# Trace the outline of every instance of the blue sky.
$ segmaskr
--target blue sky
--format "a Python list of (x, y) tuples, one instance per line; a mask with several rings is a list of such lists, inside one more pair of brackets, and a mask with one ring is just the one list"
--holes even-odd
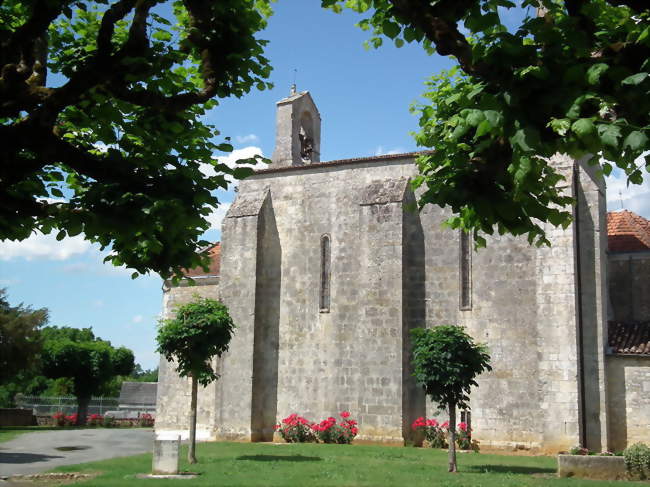
[[(207, 118), (222, 132), (219, 138), (230, 135), (237, 151), (226, 158), (231, 161), (257, 153), (270, 157), (273, 150), (275, 131), (275, 102), (288, 95), (295, 68), (298, 91), (309, 90), (318, 106), (322, 120), (321, 161), (418, 150), (409, 132), (417, 130), (417, 120), (407, 109), (423, 90), (426, 77), (452, 65), (450, 61), (439, 56), (427, 56), (418, 46), (408, 46), (398, 49), (387, 43), (379, 49), (366, 51), (362, 45), (368, 34), (353, 26), (361, 18), (351, 13), (335, 14), (321, 9), (319, 0), (280, 0), (266, 30), (259, 36), (270, 41), (266, 53), (274, 68), (271, 79), (276, 84), (272, 91), (254, 92), (241, 99), (224, 100)], [(70, 238), (58, 243), (53, 236), (36, 236), (20, 243), (0, 243), (0, 287), (6, 287), (11, 304), (22, 302), (35, 308), (46, 307), (50, 312), (50, 324), (78, 327), (91, 326), (97, 335), (117, 345), (127, 346), (135, 352), (137, 361), (145, 368), (155, 367), (159, 361), (155, 353), (155, 328), (162, 301), (161, 281), (158, 276), (146, 276), (131, 280), (130, 271), (102, 264), (103, 254), (95, 247), (79, 238)], [(620, 209), (618, 190), (623, 191), (623, 206), (650, 219), (650, 186), (647, 181), (643, 186), (627, 189), (623, 176), (610, 179), (611, 209)], [(235, 193), (221, 193), (223, 205), (212, 217), (213, 229), (205, 235), (211, 241), (220, 240), (219, 224)]]

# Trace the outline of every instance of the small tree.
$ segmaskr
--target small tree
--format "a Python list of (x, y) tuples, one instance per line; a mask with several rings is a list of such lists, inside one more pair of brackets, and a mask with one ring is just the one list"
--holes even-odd
[(77, 399), (78, 404), (77, 415), (77, 425), (85, 424), (89, 405), (92, 395), (97, 394), (114, 376), (130, 374), (134, 366), (134, 356), (132, 351), (124, 347), (114, 348), (110, 342), (96, 338), (90, 328), (78, 329), (67, 327), (45, 327), (42, 331), (43, 344), (42, 361), (43, 374), (49, 378), (71, 378), (73, 385), (73, 392)]
[(196, 463), (195, 450), (197, 406), (197, 394), (198, 382), (204, 387), (219, 377), (210, 362), (215, 355), (220, 357), (228, 348), (235, 326), (229, 314), (226, 306), (212, 299), (196, 297), (198, 299), (177, 308), (174, 319), (162, 320), (157, 337), (158, 346), (157, 351), (169, 361), (175, 360), (177, 364), (176, 369), (180, 377), (191, 377), (190, 444), (188, 454), (188, 463)]
[(457, 408), (469, 409), (469, 395), (471, 386), (477, 386), (475, 378), (486, 370), (491, 370), (490, 357), (484, 345), (475, 344), (473, 340), (461, 327), (446, 325), (427, 329), (412, 329), (413, 345), (413, 359), (414, 375), (418, 383), (423, 386), (427, 395), (442, 408), (447, 408), (449, 415), (449, 472), (457, 472), (455, 443), (456, 439), (455, 425)]

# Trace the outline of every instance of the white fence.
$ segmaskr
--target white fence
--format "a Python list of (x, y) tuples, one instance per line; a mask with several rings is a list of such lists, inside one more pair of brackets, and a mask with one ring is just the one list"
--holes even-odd
[[(22, 408), (32, 409), (37, 416), (50, 415), (60, 411), (66, 414), (71, 414), (77, 412), (77, 399), (73, 396), (53, 396), (55, 397), (17, 395), (16, 400), (17, 407)], [(118, 398), (98, 397), (93, 397), (90, 402), (88, 409), (88, 414), (99, 414), (103, 415), (108, 411), (114, 411), (118, 409)]]

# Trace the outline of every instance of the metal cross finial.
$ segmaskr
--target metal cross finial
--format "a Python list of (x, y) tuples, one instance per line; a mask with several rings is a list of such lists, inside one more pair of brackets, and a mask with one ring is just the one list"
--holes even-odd
[(291, 86), (291, 95), (295, 95), (297, 91), (296, 83), (297, 69), (292, 70), (294, 71), (293, 82)]

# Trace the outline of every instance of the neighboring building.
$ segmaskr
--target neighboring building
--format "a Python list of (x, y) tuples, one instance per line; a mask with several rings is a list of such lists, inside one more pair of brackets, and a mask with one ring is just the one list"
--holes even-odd
[[(538, 248), (510, 235), (490, 237), (487, 248), (474, 253), (469, 236), (440, 226), (451, 212), (430, 204), (418, 213), (411, 209), (416, 197), (407, 181), (416, 174), (415, 153), (320, 162), (320, 116), (308, 91), (278, 101), (277, 137), (272, 165), (241, 182), (238, 194), (223, 222), (217, 275), (194, 277), (196, 286), (166, 287), (163, 313), (169, 317), (175, 305), (197, 294), (221, 299), (229, 308), (238, 328), (227, 355), (217, 363), (220, 379), (199, 393), (198, 435), (206, 439), (273, 440), (273, 424), (294, 411), (316, 421), (347, 409), (359, 420), (361, 440), (400, 444), (411, 437), (411, 422), (420, 415), (440, 416), (413, 381), (409, 357), (409, 332), (412, 328), (447, 323), (463, 325), (476, 340), (488, 344), (494, 370), (481, 376), (471, 398), (474, 435), (485, 446), (559, 451), (581, 443), (595, 450), (605, 449), (622, 435), (611, 431), (610, 389), (622, 388), (605, 375), (617, 358), (606, 356), (607, 343), (606, 230), (605, 187), (594, 171), (559, 155), (550, 162), (566, 177), (565, 192), (576, 197), (575, 224), (566, 229), (546, 227), (552, 247)], [(190, 386), (163, 358), (160, 369), (156, 432), (180, 433), (187, 428)], [(641, 367), (634, 380), (643, 388), (650, 385), (647, 368)], [(640, 414), (635, 429), (650, 431), (650, 422)]]
[(154, 414), (156, 409), (157, 386), (158, 382), (128, 382), (126, 381), (122, 383), (118, 403), (118, 408), (121, 415), (125, 417), (137, 417), (143, 413)]
[(612, 432), (611, 450), (622, 450), (626, 445), (641, 441), (648, 443), (650, 439), (650, 222), (631, 211), (608, 212), (608, 280), (610, 297), (609, 320), (609, 348), (607, 358), (607, 378), (609, 393), (610, 428)]

